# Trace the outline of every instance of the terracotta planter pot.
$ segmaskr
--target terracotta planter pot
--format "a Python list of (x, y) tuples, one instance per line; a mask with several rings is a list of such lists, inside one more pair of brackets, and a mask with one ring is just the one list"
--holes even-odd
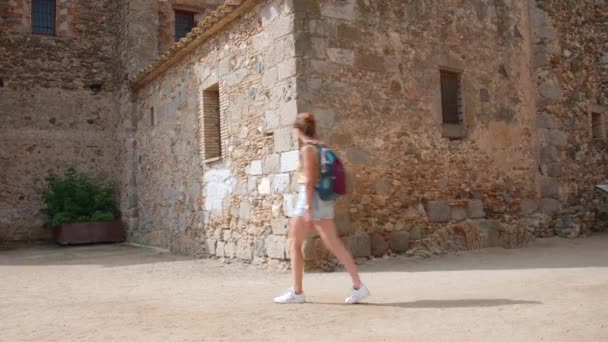
[(119, 220), (103, 222), (95, 222), (73, 223), (60, 225), (53, 228), (53, 235), (54, 239), (57, 243), (62, 245), (81, 244), (117, 242), (121, 242), (125, 240), (125, 233), (123, 223)]

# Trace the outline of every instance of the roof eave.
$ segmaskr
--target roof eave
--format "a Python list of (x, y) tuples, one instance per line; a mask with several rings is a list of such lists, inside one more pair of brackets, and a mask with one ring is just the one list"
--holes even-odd
[(132, 88), (136, 91), (163, 74), (167, 70), (179, 62), (202, 43), (220, 31), (227, 25), (240, 16), (252, 8), (260, 0), (227, 0), (223, 5), (199, 22), (188, 35), (177, 42), (168, 50), (143, 69), (136, 73), (134, 77), (130, 81)]

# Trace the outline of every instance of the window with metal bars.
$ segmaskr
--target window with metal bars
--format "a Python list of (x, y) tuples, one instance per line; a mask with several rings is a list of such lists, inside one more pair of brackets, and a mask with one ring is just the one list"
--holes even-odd
[(598, 113), (591, 113), (592, 138), (595, 140), (599, 140), (602, 141), (606, 139), (606, 129), (605, 124), (602, 119), (602, 114)]
[(175, 15), (175, 40), (176, 42), (187, 35), (191, 31), (195, 24), (195, 18), (194, 20), (195, 13), (191, 12), (183, 11), (179, 11), (174, 11)]
[(56, 0), (32, 0), (31, 7), (31, 11), (32, 33), (39, 34), (46, 34), (51, 35), (55, 34)]
[(443, 124), (461, 124), (463, 120), (462, 116), (462, 94), (461, 73), (452, 71), (442, 70), (440, 72), (441, 84), (442, 112)]

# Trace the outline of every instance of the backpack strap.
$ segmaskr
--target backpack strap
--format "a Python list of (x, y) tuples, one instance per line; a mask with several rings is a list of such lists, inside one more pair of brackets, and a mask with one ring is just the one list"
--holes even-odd
[(327, 163), (326, 157), (326, 153), (324, 153), (325, 149), (325, 147), (321, 146), (318, 149), (319, 161), (320, 171), (322, 175), (326, 173), (327, 171), (326, 165)]

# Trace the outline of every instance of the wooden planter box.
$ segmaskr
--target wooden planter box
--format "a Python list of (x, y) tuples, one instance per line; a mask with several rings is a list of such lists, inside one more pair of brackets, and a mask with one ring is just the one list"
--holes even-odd
[(53, 237), (56, 242), (61, 245), (84, 244), (98, 243), (121, 242), (125, 240), (125, 233), (123, 223), (119, 220), (103, 222), (95, 222), (73, 223), (60, 225), (53, 228)]

